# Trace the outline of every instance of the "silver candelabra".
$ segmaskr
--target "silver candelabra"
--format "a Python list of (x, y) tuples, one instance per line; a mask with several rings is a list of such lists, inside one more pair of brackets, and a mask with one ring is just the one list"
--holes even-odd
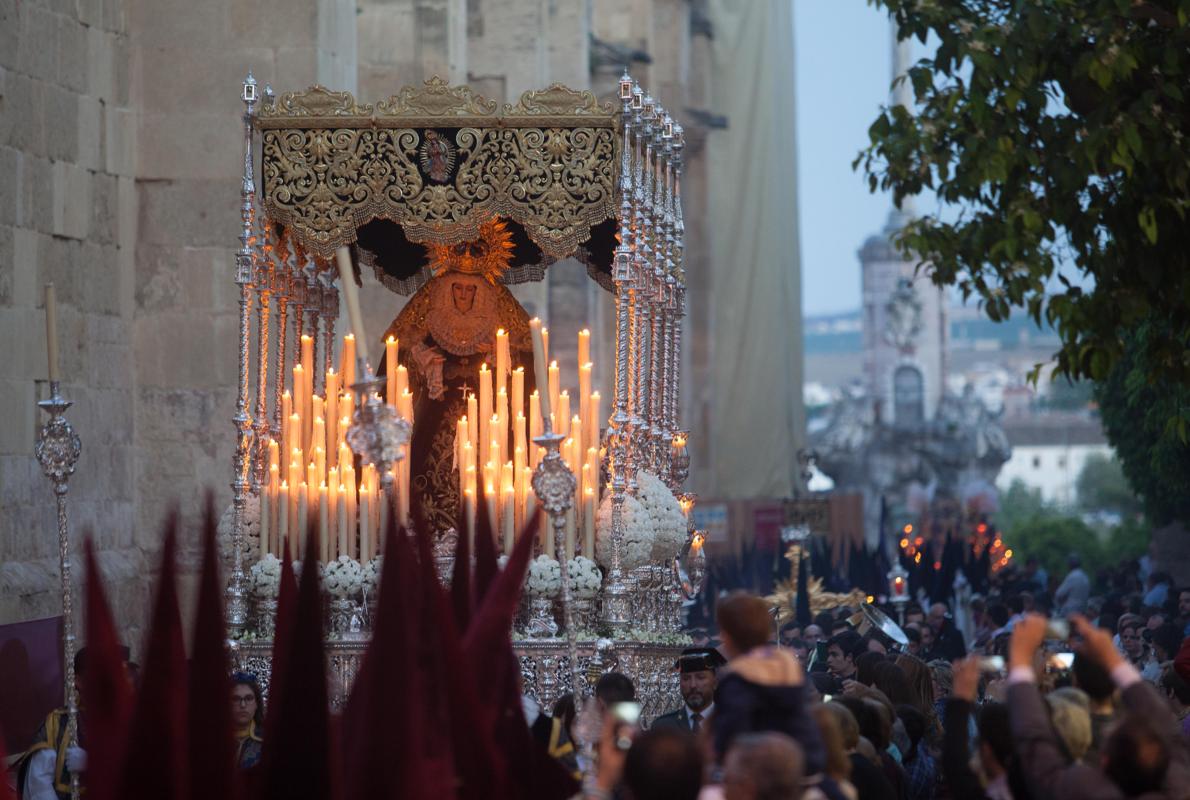
[(574, 627), (572, 623), (571, 590), (568, 573), (569, 567), (565, 544), (566, 516), (573, 504), (577, 483), (574, 473), (565, 465), (560, 453), (560, 444), (566, 438), (553, 432), (549, 418), (544, 419), (545, 430), (542, 435), (533, 439), (534, 443), (544, 448), (546, 452), (536, 469), (531, 481), (533, 489), (542, 507), (549, 516), (554, 535), (555, 549), (560, 564), (563, 622), (567, 644), (571, 685), (576, 701), (581, 695), (578, 681), (577, 652)]
[[(59, 381), (50, 381), (50, 397), (38, 403), (39, 407), (49, 414), (49, 418), (39, 431), (35, 451), (36, 457), (45, 475), (52, 483), (56, 501), (63, 625), (64, 691), (70, 741), (77, 742), (77, 698), (74, 667), (75, 643), (68, 513), (66, 499), (69, 488), (69, 481), (81, 452), (81, 441), (63, 414), (73, 403), (60, 396)], [(71, 798), (75, 800), (79, 797), (78, 773), (71, 772)]]

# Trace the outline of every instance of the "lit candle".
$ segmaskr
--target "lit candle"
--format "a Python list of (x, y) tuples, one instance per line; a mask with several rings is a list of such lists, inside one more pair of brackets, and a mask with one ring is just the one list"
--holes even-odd
[(525, 413), (524, 399), (525, 377), (524, 367), (517, 367), (512, 374), (512, 388), (510, 402), (510, 414), (515, 417), (516, 415)]
[(269, 512), (267, 516), (269, 527), (268, 547), (270, 552), (277, 553), (281, 552), (278, 530), (280, 519), (286, 512), (285, 506), (280, 505), (280, 472), (279, 465), (274, 464), (270, 466), (267, 488), (269, 499)]
[(595, 560), (596, 516), (597, 512), (596, 495), (594, 488), (588, 486), (584, 493), (583, 536), (583, 555), (590, 559)]
[(551, 361), (548, 370), (548, 378), (549, 408), (547, 414), (547, 410), (543, 405), (543, 417), (557, 419), (557, 410), (560, 398), (560, 370), (556, 361)]
[[(534, 355), (534, 362), (536, 382), (538, 387), (547, 387), (547, 391), (537, 391), (533, 393), (539, 397), (539, 408), (537, 414), (543, 420), (549, 416), (550, 412), (548, 393), (548, 384), (545, 379), (549, 374), (546, 361), (547, 353), (545, 334), (540, 319), (534, 318), (529, 322)], [(535, 419), (531, 415), (531, 420)]]
[(288, 454), (295, 445), (290, 439), (289, 421), (292, 414), (292, 397), (289, 391), (285, 389), (282, 393), (281, 399), (282, 403), (282, 409), (280, 421), (281, 425), (281, 452)]
[(336, 492), (336, 532), (339, 553), (354, 557), (352, 550), (348, 524), (348, 507), (346, 487), (340, 483)]
[(470, 488), (465, 490), (463, 498), (464, 516), (466, 523), (472, 551), (474, 551), (475, 546), (476, 524), (476, 499), (474, 490)]
[(507, 379), (510, 368), (509, 339), (507, 333), (501, 328), (496, 331), (496, 357), (495, 386), (497, 394), (502, 390), (507, 390)]
[(398, 393), (397, 380), (398, 340), (392, 336), (386, 338), (385, 347), (386, 387), (386, 402), (395, 408), (397, 404)]
[(397, 376), (397, 395), (400, 396), (408, 391), (408, 370), (404, 365), (398, 364), (396, 372)]
[(515, 516), (515, 489), (510, 477), (508, 482), (504, 487), (502, 501), (502, 520), (503, 548), (506, 555), (511, 554), (514, 542)]
[(44, 288), (44, 300), (46, 320), (47, 353), (48, 363), (48, 377), (51, 382), (58, 382), (60, 377), (58, 368), (59, 364), (56, 311), (56, 296), (54, 283), (47, 283)]
[[(313, 363), (313, 337), (304, 333), (300, 338), (300, 349), (303, 385), (302, 400), (303, 404), (300, 409), (303, 420), (304, 430), (304, 435), (308, 437), (311, 422), (313, 418), (312, 405), (314, 386), (314, 379), (318, 369)], [(303, 447), (308, 448), (308, 441), (304, 440)]]
[(308, 499), (311, 510), (315, 510), (317, 503), (317, 488), (320, 482), (317, 469), (317, 465), (315, 461), (311, 460), (306, 469), (306, 482), (309, 495)]
[(474, 393), (469, 393), (467, 400), (468, 438), (473, 445), (478, 447), (480, 441), (479, 434), (479, 415), (478, 399)]
[[(570, 436), (569, 430), (571, 418), (570, 411), (570, 400), (568, 392), (564, 390), (557, 395), (557, 403), (555, 407), (555, 427), (554, 432), (563, 436)], [(551, 384), (554, 379), (554, 373), (551, 371)], [(555, 370), (552, 366), (550, 370)]]
[(514, 457), (514, 462), (518, 470), (527, 464), (528, 444), (526, 436), (526, 420), (523, 414), (518, 414), (515, 420), (514, 427), (514, 456), (520, 456), (520, 462)]
[[(590, 426), (590, 399), (593, 364), (584, 362), (579, 369), (579, 416), (582, 422), (584, 431)], [(581, 448), (584, 452), (589, 443), (584, 438), (581, 442)]]
[(366, 555), (369, 560), (372, 556), (373, 546), (371, 519), (371, 498), (366, 483), (366, 472), (364, 480), (360, 487), (358, 506), (360, 546), (361, 556)]
[(347, 495), (348, 533), (349, 539), (354, 539), (357, 531), (358, 509), (358, 495), (355, 471), (351, 463), (347, 461), (347, 465), (341, 472), (342, 484), (346, 491)]
[(278, 550), (279, 555), (284, 549), (283, 545), (289, 534), (290, 526), (290, 515), (289, 511), (290, 497), (289, 485), (287, 481), (281, 481), (279, 489), (277, 542), (279, 543)]
[(492, 375), (486, 364), (481, 365), (479, 373), (479, 441), (486, 447), (491, 438), (490, 424), (493, 413), (493, 398)]
[(355, 381), (355, 368), (356, 364), (355, 349), (355, 339), (353, 334), (349, 333), (343, 337), (343, 344), (341, 352), (340, 368), (339, 372), (342, 377), (342, 390), (349, 393)]
[[(305, 384), (304, 369), (301, 363), (296, 363), (292, 369), (292, 380), (294, 388), (293, 403), (293, 412), (290, 419), (296, 418), (300, 421), (307, 412), (304, 408)], [(292, 447), (306, 448), (306, 444), (300, 424), (296, 436), (293, 440)]]
[(546, 363), (550, 361), (549, 355), (550, 351), (549, 346), (549, 328), (542, 326), (542, 335), (543, 351)]
[(586, 365), (591, 361), (590, 356), (590, 333), (589, 329), (584, 329), (579, 331), (578, 336), (578, 357), (577, 362), (580, 366)]

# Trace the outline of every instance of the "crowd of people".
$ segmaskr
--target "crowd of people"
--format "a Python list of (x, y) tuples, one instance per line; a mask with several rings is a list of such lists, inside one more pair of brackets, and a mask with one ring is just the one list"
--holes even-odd
[(863, 635), (846, 623), (856, 609), (842, 608), (818, 614), (810, 624), (787, 623), (774, 635), (768, 606), (762, 599), (737, 592), (718, 601), (717, 631), (695, 630), (696, 643), (678, 660), (683, 707), (659, 718), (647, 729), (629, 723), (608, 704), (587, 798), (680, 799), (943, 800), (1041, 800), (1045, 798), (1190, 797), (1190, 589), (1175, 591), (1168, 575), (1155, 571), (1134, 580), (1135, 563), (1090, 578), (1073, 555), (1065, 578), (1051, 581), (1034, 561), (1003, 577), (991, 596), (969, 603), (972, 624), (964, 636), (946, 603), (904, 609), (905, 646), (874, 630)]
[[(636, 688), (628, 676), (613, 671), (600, 677), (587, 704), (566, 695), (547, 711), (525, 696), (522, 710), (532, 738), (579, 783), (587, 800), (894, 800), (1190, 797), (1190, 589), (1177, 591), (1162, 572), (1131, 582), (1116, 574), (1088, 577), (1072, 555), (1066, 577), (1052, 580), (1033, 563), (1003, 577), (991, 595), (957, 608), (941, 603), (901, 608), (901, 638), (876, 628), (855, 628), (854, 608), (840, 607), (776, 627), (767, 601), (741, 591), (718, 598), (715, 628), (691, 631), (693, 642), (676, 662), (682, 705), (650, 722), (641, 718)], [(87, 649), (74, 660), (83, 712), (76, 742), (67, 737), (63, 710), (54, 711), (14, 770), (20, 798), (50, 800), (70, 796), (71, 776), (87, 777)], [(252, 772), (268, 748), (264, 697), (256, 676), (238, 671), (231, 676), (230, 719), (235, 731), (235, 765)], [(967, 626), (956, 624), (956, 613), (970, 614)]]

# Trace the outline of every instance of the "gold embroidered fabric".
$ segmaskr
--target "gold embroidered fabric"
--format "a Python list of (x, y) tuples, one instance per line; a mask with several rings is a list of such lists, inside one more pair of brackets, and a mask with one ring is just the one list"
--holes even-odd
[(518, 221), (543, 252), (556, 259), (567, 257), (590, 236), (590, 227), (615, 215), (618, 162), (615, 112), (588, 92), (577, 92), (558, 85), (526, 94), (497, 113), (496, 104), (469, 90), (434, 79), (419, 89), (408, 88), (380, 103), (359, 105), (350, 94), (314, 87), (305, 92), (285, 94), (260, 110), (255, 121), (262, 138), (263, 205), (270, 219), (282, 223), (309, 253), (328, 260), (337, 247), (354, 242), (356, 228), (374, 218), (391, 219), (404, 227), (409, 240), (447, 244), (478, 239), (481, 224), (497, 215)]

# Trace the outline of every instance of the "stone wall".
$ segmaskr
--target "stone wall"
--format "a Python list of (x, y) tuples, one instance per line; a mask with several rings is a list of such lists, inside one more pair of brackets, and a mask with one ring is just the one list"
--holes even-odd
[(46, 363), (42, 284), (54, 282), (58, 298), (63, 394), (75, 402), (68, 415), (83, 439), (83, 453), (68, 496), (77, 542), (86, 528), (93, 529), (102, 563), (115, 582), (115, 602), (131, 609), (141, 600), (144, 557), (134, 534), (136, 518), (135, 373), (133, 345), (135, 272), (133, 256), (138, 222), (135, 115), (130, 106), (128, 18), (121, 0), (90, 0), (78, 3), (1, 0), (0, 5), (0, 189), (0, 341), (4, 342), (0, 373), (0, 557), (0, 622), (51, 616), (59, 611), (57, 540), (52, 491), (32, 455), (40, 414), (34, 402), (45, 394)]

